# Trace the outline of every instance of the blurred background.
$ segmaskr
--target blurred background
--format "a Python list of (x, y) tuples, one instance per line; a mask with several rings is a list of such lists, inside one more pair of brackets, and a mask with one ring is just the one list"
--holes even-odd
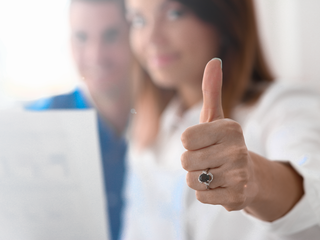
[[(0, 0), (0, 108), (10, 107), (14, 101), (27, 101), (50, 95), (66, 92), (71, 90), (77, 85), (80, 78), (74, 67), (69, 47), (68, 10), (69, 0), (44, 1), (40, 0), (16, 0), (12, 1)], [(259, 28), (266, 54), (272, 69), (279, 81), (319, 82), (320, 87), (320, 31), (317, 26), (320, 22), (320, 0), (255, 0), (258, 13)]]
[(260, 34), (270, 66), (280, 81), (304, 81), (302, 82), (316, 81), (320, 83), (320, 32), (319, 28), (320, 20), (320, 16), (319, 12), (320, 6), (320, 0), (255, 0), (258, 14), (258, 18), (260, 25)]
[(76, 85), (78, 77), (74, 67), (69, 46), (69, 29), (68, 16), (69, 0), (63, 0), (48, 1), (38, 0), (16, 0), (12, 1), (0, 0), (0, 99), (2, 100), (0, 106), (4, 107), (13, 100), (30, 100), (71, 90)]

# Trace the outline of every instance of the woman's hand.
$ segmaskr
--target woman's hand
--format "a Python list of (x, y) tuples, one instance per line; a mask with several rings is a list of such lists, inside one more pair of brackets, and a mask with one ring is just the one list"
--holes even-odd
[[(199, 202), (216, 205), (221, 205), (229, 211), (245, 209), (251, 214), (264, 220), (271, 221), (279, 218), (289, 211), (295, 203), (299, 200), (303, 193), (302, 186), (302, 178), (288, 165), (281, 163), (268, 161), (268, 160), (249, 151), (246, 146), (240, 125), (236, 122), (232, 120), (224, 118), (221, 102), (222, 72), (221, 63), (218, 59), (214, 59), (207, 64), (204, 75), (202, 88), (203, 92), (203, 106), (200, 118), (200, 124), (189, 128), (182, 134), (181, 139), (184, 146), (187, 150), (182, 156), (181, 160), (183, 168), (188, 171), (187, 178), (187, 183), (191, 189), (196, 190), (196, 196)], [(202, 172), (207, 170), (214, 176), (208, 187), (198, 180)], [(283, 194), (293, 197), (296, 200), (289, 200)], [(293, 183), (299, 187), (292, 188)], [(290, 192), (287, 191), (289, 185)]]
[[(247, 150), (240, 125), (234, 121), (224, 118), (221, 102), (221, 97), (222, 75), (221, 64), (218, 59), (214, 59), (207, 64), (203, 81), (203, 106), (200, 119), (200, 124), (189, 128), (183, 133), (181, 138), (184, 146), (188, 151), (183, 154), (181, 159), (183, 168), (188, 171), (187, 178), (187, 184), (196, 191), (196, 195), (198, 200), (204, 203), (223, 205), (228, 211), (244, 209), (252, 200), (258, 191), (255, 183), (254, 168), (253, 163)], [(207, 189), (205, 184), (199, 182), (198, 177), (207, 168), (213, 176), (213, 180)]]

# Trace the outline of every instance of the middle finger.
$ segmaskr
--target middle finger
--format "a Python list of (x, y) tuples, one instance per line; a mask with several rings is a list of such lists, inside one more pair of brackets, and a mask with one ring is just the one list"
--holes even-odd
[(221, 144), (214, 145), (201, 149), (193, 151), (187, 151), (182, 154), (181, 159), (181, 163), (183, 168), (187, 171), (195, 171), (200, 169), (217, 168), (223, 165), (225, 161), (225, 159), (229, 159), (229, 155), (228, 157), (229, 152), (225, 151), (225, 147), (222, 142)]

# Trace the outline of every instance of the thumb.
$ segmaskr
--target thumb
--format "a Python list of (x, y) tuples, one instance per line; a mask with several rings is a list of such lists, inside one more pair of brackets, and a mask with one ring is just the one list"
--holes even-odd
[(221, 101), (222, 79), (222, 61), (218, 58), (214, 58), (208, 62), (205, 69), (204, 74), (202, 85), (203, 99), (203, 105), (200, 117), (200, 123), (211, 122), (215, 120), (224, 118), (223, 110)]

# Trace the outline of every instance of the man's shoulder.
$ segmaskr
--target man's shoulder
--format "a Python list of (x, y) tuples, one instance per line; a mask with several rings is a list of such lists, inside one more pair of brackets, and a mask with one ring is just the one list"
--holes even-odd
[(60, 109), (85, 109), (90, 107), (85, 97), (82, 92), (78, 89), (76, 89), (73, 91), (68, 93), (40, 99), (35, 101), (31, 103), (26, 106), (26, 109), (31, 110), (39, 111), (39, 110)]

